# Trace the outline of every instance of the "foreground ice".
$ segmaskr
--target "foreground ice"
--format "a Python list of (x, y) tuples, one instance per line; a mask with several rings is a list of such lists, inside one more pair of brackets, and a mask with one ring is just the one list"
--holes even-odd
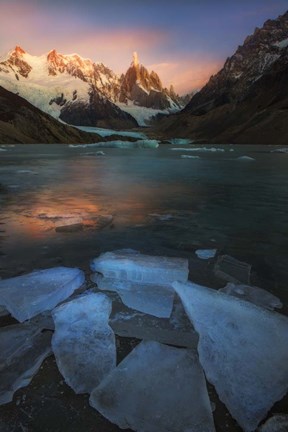
[(275, 296), (269, 292), (263, 289), (258, 287), (239, 284), (228, 283), (224, 288), (219, 289), (219, 291), (237, 297), (255, 304), (264, 308), (272, 310), (275, 308), (282, 308), (282, 304), (280, 300)]
[(199, 335), (198, 349), (201, 363), (203, 367), (207, 378), (215, 387), (220, 398), (225, 404), (232, 415), (246, 432), (254, 431), (258, 424), (266, 415), (275, 402), (283, 398), (288, 389), (288, 318), (276, 313), (265, 310), (250, 303), (214, 290), (191, 283), (186, 284), (175, 282), (173, 286), (180, 297), (187, 313)]
[(276, 414), (265, 422), (266, 423), (259, 428), (259, 432), (287, 432), (288, 430), (288, 415), (286, 414)]
[(18, 389), (28, 385), (44, 360), (51, 352), (51, 332), (41, 333), (41, 328), (29, 323), (8, 326), (0, 329), (0, 405), (12, 401), (14, 392)]
[(186, 259), (157, 256), (152, 256), (140, 254), (131, 254), (123, 253), (119, 252), (109, 252), (102, 254), (97, 258), (93, 259), (91, 263), (91, 270), (101, 273), (104, 276), (108, 278), (114, 278), (124, 280), (129, 280), (133, 282), (149, 283), (154, 284), (155, 282), (159, 285), (168, 285), (175, 281), (187, 281), (189, 272), (188, 267), (188, 262)]
[(117, 135), (135, 138), (142, 139), (146, 139), (147, 137), (144, 133), (140, 132), (132, 131), (122, 131), (110, 129), (82, 126), (77, 126), (77, 128), (83, 131), (100, 135), (101, 137), (105, 137), (113, 135)]
[(202, 431), (209, 432), (215, 431), (209, 398), (206, 387), (205, 378), (196, 353), (189, 350), (170, 347), (153, 342), (142, 342), (110, 373), (92, 393), (90, 397), (90, 404), (109, 420), (123, 429), (130, 428), (138, 432), (198, 432)]
[(189, 155), (181, 155), (180, 157), (183, 159), (200, 159), (200, 158), (199, 156)]
[(38, 314), (48, 310), (52, 310), (57, 304), (71, 296), (73, 292), (81, 286), (85, 280), (84, 273), (80, 270), (76, 268), (57, 267), (44, 270), (35, 271), (28, 274), (0, 281), (0, 305), (5, 307), (18, 321), (22, 322), (37, 315)]
[(161, 318), (166, 318), (170, 317), (172, 311), (175, 292), (171, 286), (166, 286), (154, 284), (149, 284), (133, 282), (126, 280), (111, 278), (106, 278), (96, 272), (95, 274), (91, 276), (91, 280), (96, 283), (99, 289), (117, 292), (126, 306), (135, 310)]
[(214, 258), (217, 252), (217, 249), (199, 249), (195, 251), (195, 255), (196, 254), (198, 258), (207, 260), (208, 259)]
[(141, 139), (134, 142), (118, 140), (113, 141), (101, 142), (90, 144), (70, 144), (69, 147), (72, 148), (78, 148), (76, 147), (85, 148), (89, 148), (93, 147), (100, 148), (118, 148), (123, 149), (146, 148), (151, 148), (151, 149), (160, 147), (159, 146), (159, 142), (158, 140), (146, 139)]
[(102, 293), (95, 294), (91, 293), (75, 299), (56, 308), (52, 313), (55, 324), (55, 332), (52, 339), (52, 346), (58, 367), (66, 382), (77, 394), (82, 393), (90, 393), (116, 365), (116, 356), (115, 337), (113, 332), (108, 324), (109, 316), (111, 312), (112, 305), (110, 299)]

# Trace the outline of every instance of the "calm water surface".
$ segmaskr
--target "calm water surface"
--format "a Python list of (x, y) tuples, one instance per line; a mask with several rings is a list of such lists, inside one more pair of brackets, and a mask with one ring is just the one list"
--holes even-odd
[[(282, 296), (286, 296), (285, 285), (288, 275), (288, 154), (270, 153), (271, 146), (233, 146), (223, 146), (224, 152), (197, 152), (171, 151), (172, 146), (162, 146), (155, 150), (140, 150), (104, 149), (106, 156), (96, 157), (96, 148), (81, 147), (73, 148), (63, 145), (22, 145), (7, 148), (0, 152), (0, 255), (2, 276), (11, 275), (27, 268), (37, 268), (61, 262), (67, 265), (76, 265), (101, 251), (121, 247), (134, 247), (144, 252), (161, 253), (166, 249), (176, 256), (199, 247), (216, 247), (222, 251), (250, 262), (263, 278), (271, 279)], [(74, 233), (60, 233), (55, 231), (56, 226), (80, 222), (84, 225), (83, 231)], [(113, 223), (101, 230), (95, 224), (98, 215), (113, 215)], [(182, 154), (199, 156), (199, 159), (182, 159)], [(245, 154), (256, 160), (237, 160)]]

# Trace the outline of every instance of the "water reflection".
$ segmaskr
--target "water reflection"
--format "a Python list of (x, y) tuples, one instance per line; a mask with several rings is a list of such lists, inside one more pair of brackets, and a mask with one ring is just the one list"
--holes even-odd
[[(148, 240), (159, 246), (164, 244), (175, 245), (214, 246), (238, 256), (286, 256), (288, 248), (288, 178), (287, 174), (288, 162), (286, 155), (271, 154), (267, 148), (237, 147), (232, 158), (230, 151), (214, 154), (201, 154), (200, 159), (181, 159), (180, 155), (166, 147), (155, 150), (125, 150), (109, 149), (105, 151), (107, 157), (81, 157), (81, 149), (70, 149), (66, 146), (39, 146), (36, 153), (33, 146), (17, 146), (4, 153), (0, 161), (0, 181), (7, 193), (1, 193), (1, 229), (6, 237), (2, 241), (2, 249), (11, 256), (27, 249), (29, 245), (34, 248), (59, 242), (70, 247), (72, 241), (76, 244), (98, 243), (100, 229), (113, 230), (106, 239), (114, 248), (113, 241), (120, 232), (131, 230), (129, 239), (136, 238), (140, 248)], [(83, 224), (83, 231), (67, 235), (56, 233), (55, 228), (60, 225), (75, 224)], [(242, 153), (251, 155), (256, 159), (254, 163), (237, 160)], [(113, 223), (99, 223), (99, 217), (113, 217)], [(162, 215), (169, 214), (170, 218), (155, 219), (149, 215), (154, 213)]]

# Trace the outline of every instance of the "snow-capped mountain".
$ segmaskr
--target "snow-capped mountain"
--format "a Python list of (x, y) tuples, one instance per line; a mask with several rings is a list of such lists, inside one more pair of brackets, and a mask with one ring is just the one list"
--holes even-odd
[(229, 103), (236, 103), (244, 100), (254, 83), (262, 77), (283, 54), (285, 49), (288, 45), (288, 11), (274, 20), (269, 20), (265, 22), (262, 28), (256, 28), (253, 35), (248, 36), (245, 40), (243, 45), (239, 47), (233, 55), (227, 59), (223, 68), (216, 75), (211, 77), (209, 81), (192, 99), (185, 109), (185, 111), (195, 114), (202, 114), (209, 111), (214, 108)]
[[(159, 109), (174, 110), (179, 107), (162, 87), (159, 77), (153, 71), (151, 74), (147, 73), (151, 81), (158, 83), (158, 87), (156, 101), (162, 97), (164, 103), (145, 104), (134, 98), (134, 92), (127, 94), (125, 84), (125, 76), (119, 77), (107, 67), (101, 63), (95, 63), (88, 59), (83, 59), (78, 54), (64, 55), (53, 50), (43, 56), (32, 56), (18, 46), (4, 57), (0, 59), (0, 84), (8, 90), (18, 94), (40, 109), (65, 122), (72, 124), (85, 126), (122, 127), (133, 127), (138, 125), (134, 117), (129, 114), (139, 111), (139, 105), (152, 108), (147, 114), (151, 115), (157, 114)], [(142, 83), (142, 74), (139, 79)], [(151, 86), (150, 93), (154, 91)]]
[(287, 88), (288, 66), (288, 11), (285, 14), (274, 20), (268, 20), (261, 29), (256, 29), (253, 35), (247, 37), (243, 45), (238, 48), (235, 54), (228, 58), (220, 72), (210, 79), (207, 85), (195, 95), (185, 109), (176, 115), (163, 119), (157, 127), (157, 131), (173, 137), (177, 134), (184, 138), (188, 137), (202, 143), (273, 144), (286, 145), (288, 140), (288, 92)]

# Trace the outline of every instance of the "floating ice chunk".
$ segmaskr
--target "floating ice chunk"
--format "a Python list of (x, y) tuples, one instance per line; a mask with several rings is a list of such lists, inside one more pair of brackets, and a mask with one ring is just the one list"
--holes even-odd
[(108, 321), (112, 306), (110, 299), (102, 293), (95, 294), (91, 293), (75, 299), (56, 308), (52, 314), (55, 324), (55, 332), (52, 339), (52, 346), (58, 367), (66, 382), (77, 394), (82, 393), (90, 393), (116, 365), (116, 353), (114, 333), (108, 324)]
[(237, 158), (237, 160), (248, 161), (255, 161), (255, 158), (254, 158), (247, 156), (241, 156)]
[(169, 140), (169, 143), (173, 145), (188, 145), (193, 143), (193, 140), (184, 138), (174, 138)]
[(89, 148), (93, 147), (100, 148), (121, 148), (125, 149), (144, 148), (151, 148), (151, 149), (160, 147), (159, 146), (159, 142), (158, 140), (146, 139), (141, 139), (134, 142), (128, 141), (117, 140), (113, 141), (101, 142), (90, 144), (70, 144), (69, 147), (72, 148), (76, 148), (80, 147), (85, 148)]
[(81, 270), (75, 268), (57, 267), (49, 269), (36, 271), (28, 274), (0, 281), (0, 304), (4, 306), (18, 321), (22, 322), (34, 316), (47, 310), (52, 310), (57, 304), (71, 296), (74, 291), (82, 285), (85, 279), (84, 274)]
[(130, 280), (131, 282), (152, 283), (156, 283), (159, 285), (168, 285), (177, 280), (184, 282), (188, 280), (188, 263), (187, 259), (156, 256), (151, 256), (139, 254), (131, 254), (107, 252), (92, 260), (91, 265), (91, 270), (101, 273), (108, 278), (118, 278), (124, 280)]
[(202, 431), (209, 432), (215, 432), (209, 398), (206, 387), (205, 378), (196, 353), (189, 350), (170, 347), (154, 342), (142, 342), (110, 373), (92, 393), (90, 397), (90, 404), (110, 421), (116, 424), (122, 429), (130, 428), (138, 432), (198, 432)]
[(217, 249), (199, 249), (195, 251), (195, 255), (196, 254), (198, 258), (207, 260), (208, 259), (214, 258), (217, 252)]
[(228, 255), (222, 255), (218, 257), (218, 258), (214, 268), (215, 275), (220, 278), (226, 281), (230, 282), (237, 283), (241, 282), (245, 284), (250, 284), (251, 265), (247, 263), (238, 260)]
[(271, 153), (288, 153), (288, 148), (279, 148), (277, 149), (271, 150)]
[(279, 314), (265, 310), (250, 303), (214, 290), (191, 283), (183, 284), (176, 281), (173, 285), (180, 297), (187, 313), (199, 335), (198, 349), (201, 363), (204, 369), (207, 379), (215, 386), (220, 398), (225, 404), (232, 415), (246, 432), (254, 431), (258, 424), (266, 415), (275, 402), (283, 398), (288, 389), (288, 318)]
[(184, 159), (200, 159), (200, 158), (199, 156), (189, 155), (181, 155), (180, 157)]
[(282, 308), (283, 305), (279, 299), (275, 296), (269, 292), (261, 288), (253, 286), (244, 285), (229, 283), (223, 288), (219, 289), (219, 291), (237, 297), (255, 304), (264, 308), (272, 310), (275, 308)]
[(92, 281), (96, 283), (99, 289), (117, 292), (126, 306), (133, 309), (161, 318), (166, 318), (170, 317), (172, 311), (174, 298), (174, 292), (173, 287), (154, 284), (148, 284), (133, 282), (126, 280), (122, 280), (110, 278), (105, 278), (97, 273), (91, 276)]
[(161, 214), (155, 213), (151, 213), (147, 215), (153, 218), (158, 219), (160, 221), (167, 221), (173, 219), (173, 216), (170, 214)]
[(27, 386), (39, 368), (42, 362), (51, 352), (51, 332), (41, 333), (41, 328), (26, 322), (25, 324), (19, 324), (6, 327), (0, 329), (0, 405), (12, 401), (14, 392), (21, 387)]
[(183, 148), (177, 147), (175, 148), (171, 148), (172, 151), (180, 151), (197, 152), (224, 152), (225, 150), (221, 148), (209, 147), (201, 147)]
[(259, 428), (259, 432), (287, 432), (288, 430), (288, 415), (286, 414), (276, 414), (265, 422), (266, 423)]

